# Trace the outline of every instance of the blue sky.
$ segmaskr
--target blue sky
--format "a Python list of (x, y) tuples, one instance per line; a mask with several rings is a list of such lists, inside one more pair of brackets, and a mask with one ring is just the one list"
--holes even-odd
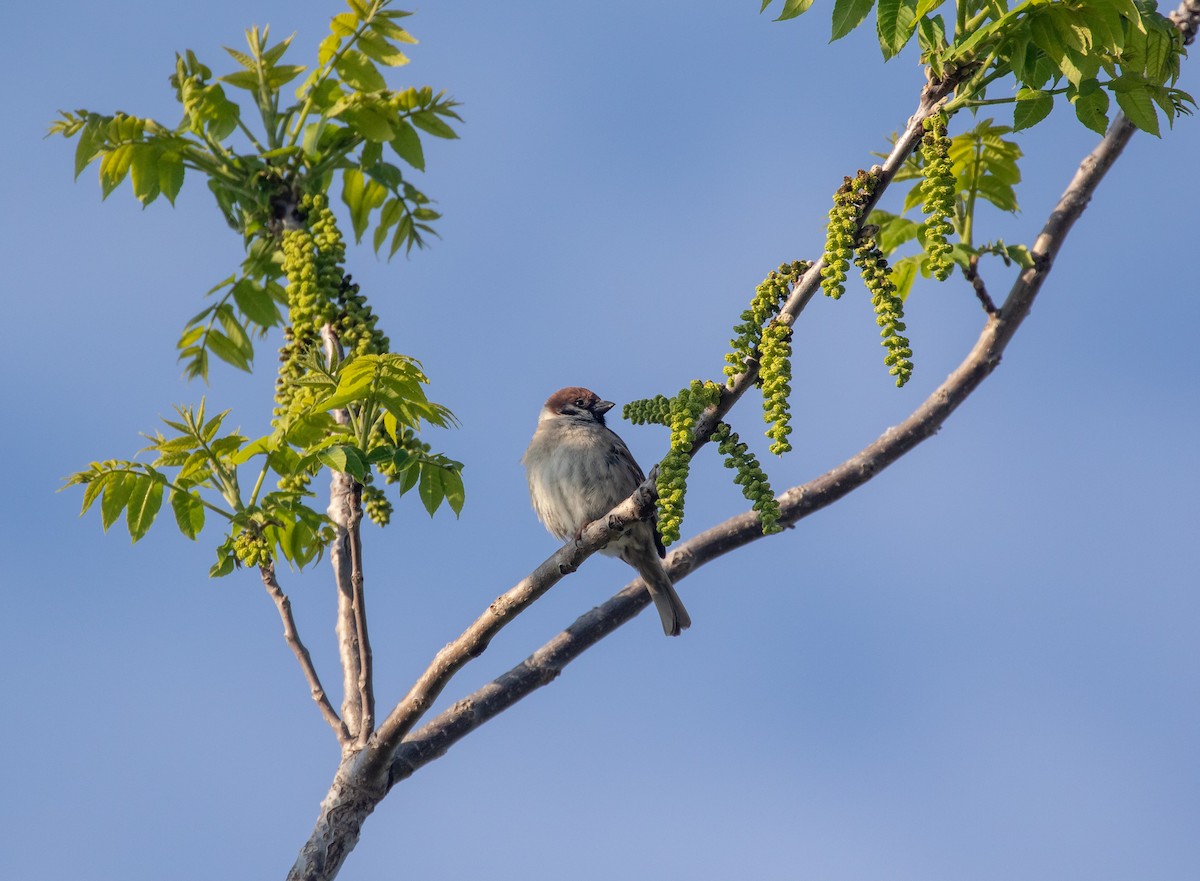
[[(781, 536), (715, 562), (680, 584), (696, 626), (672, 641), (644, 614), (570, 667), (565, 674), (398, 787), (370, 820), (341, 878), (634, 878), (1009, 881), (1194, 877), (1200, 867), (1200, 595), (1194, 559), (1198, 526), (1195, 246), (1197, 121), (1185, 118), (1162, 140), (1139, 134), (1098, 192), (998, 371), (936, 436), (848, 499)], [(71, 182), (72, 143), (41, 139), (57, 108), (120, 109), (173, 121), (172, 53), (191, 47), (217, 71), (252, 22), (297, 35), (291, 61), (304, 64), (338, 5), (307, 2), (109, 3), (11, 10), (4, 199), (8, 381), (0, 385), (10, 502), (4, 508), (2, 659), (5, 864), (13, 878), (138, 880), (282, 877), (310, 830), (338, 753), (281, 638), (276, 612), (253, 573), (208, 581), (215, 531), (192, 544), (163, 521), (138, 545), (78, 514), (79, 492), (54, 493), (62, 476), (100, 458), (130, 456), (173, 405), (207, 399), (253, 436), (268, 419), (274, 340), (260, 347), (259, 375), (215, 368), (210, 388), (181, 380), (173, 343), (209, 287), (233, 271), (241, 251), (203, 187), (189, 179), (176, 205), (137, 206), (126, 186), (102, 204), (93, 169)], [(427, 145), (429, 171), (420, 182), (446, 216), (432, 249), (388, 263), (359, 248), (349, 259), (396, 349), (423, 359), (434, 398), (456, 411), (463, 428), (430, 439), (468, 467), (464, 515), (431, 519), (406, 498), (388, 531), (368, 530), (366, 567), (379, 703), (389, 707), (445, 641), (556, 548), (530, 511), (519, 461), (544, 398), (561, 385), (582, 384), (619, 403), (719, 375), (730, 327), (767, 269), (818, 252), (830, 196), (912, 113), (922, 79), (910, 52), (885, 66), (866, 32), (829, 47), (828, 3), (796, 22), (774, 23), (746, 2), (563, 4), (430, 3), (408, 22), (421, 43), (394, 82), (445, 88), (463, 103), (462, 141)], [(866, 296), (814, 301), (796, 328), (794, 454), (766, 465), (780, 490), (837, 465), (910, 412), (969, 351), (984, 318), (965, 283), (918, 285), (907, 305), (917, 373), (901, 392), (884, 375)], [(499, 674), (630, 579), (620, 562), (597, 557), (509, 628), (445, 692), (443, 706)], [(1023, 140), (1022, 214), (988, 218), (982, 235), (1029, 243), (1094, 138), (1062, 108)], [(280, 574), (326, 683), (337, 682), (327, 570)], [(740, 497), (710, 452), (699, 457), (684, 536), (743, 510)], [(663, 453), (664, 431), (615, 425), (646, 466)], [(754, 437), (759, 418), (748, 400), (734, 426)], [(988, 285), (998, 294), (1011, 278), (992, 266)], [(1180, 85), (1200, 94), (1195, 59)]]

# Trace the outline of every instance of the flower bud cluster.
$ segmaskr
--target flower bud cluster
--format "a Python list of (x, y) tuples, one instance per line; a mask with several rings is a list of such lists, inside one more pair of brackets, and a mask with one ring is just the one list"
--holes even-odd
[(247, 566), (254, 567), (267, 566), (272, 560), (272, 551), (271, 544), (259, 530), (246, 529), (238, 533), (233, 539), (233, 551), (238, 561)]
[(366, 483), (362, 489), (362, 502), (365, 513), (375, 523), (380, 526), (388, 526), (393, 510), (393, 505), (386, 495), (383, 489), (371, 483)]

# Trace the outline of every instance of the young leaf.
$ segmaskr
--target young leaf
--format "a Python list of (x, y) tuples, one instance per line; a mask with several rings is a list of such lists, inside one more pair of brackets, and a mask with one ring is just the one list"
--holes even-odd
[(278, 307), (264, 288), (251, 278), (242, 278), (233, 286), (232, 295), (238, 307), (248, 319), (263, 328), (272, 327), (279, 323), (280, 317)]
[(879, 0), (877, 12), (877, 30), (880, 44), (885, 60), (889, 59), (899, 53), (911, 38), (916, 28), (916, 0)]
[(1159, 138), (1160, 134), (1157, 112), (1145, 81), (1130, 77), (1123, 76), (1114, 81), (1113, 90), (1118, 104), (1124, 114), (1135, 126)]
[(157, 164), (159, 189), (173, 206), (184, 180), (185, 170), (181, 157), (176, 153), (169, 151), (164, 151), (159, 155)]
[(445, 472), (441, 467), (430, 462), (423, 462), (420, 470), (419, 493), (421, 500), (429, 515), (433, 516), (445, 497), (445, 489), (442, 478)]
[(133, 542), (135, 543), (144, 536), (153, 522), (161, 506), (163, 490), (163, 482), (152, 475), (130, 475), (133, 479), (127, 509), (127, 524)]
[(419, 135), (405, 120), (398, 120), (396, 124), (396, 136), (391, 142), (391, 147), (399, 156), (416, 169), (421, 171), (425, 171), (425, 163), (422, 146)]
[(1107, 94), (1098, 84), (1095, 80), (1087, 80), (1080, 84), (1080, 89), (1073, 95), (1067, 93), (1074, 106), (1077, 117), (1085, 126), (1101, 135), (1106, 133), (1108, 125), (1108, 119), (1109, 99)]
[(386, 81), (370, 59), (362, 53), (354, 50), (347, 50), (335, 64), (335, 68), (345, 84), (361, 92), (373, 92), (380, 91), (386, 88)]
[(101, 512), (102, 528), (107, 531), (127, 505), (137, 476), (127, 472), (114, 472), (109, 474), (104, 486), (104, 492), (101, 502)]
[(1016, 103), (1014, 109), (1014, 123), (1013, 130), (1017, 131), (1031, 127), (1042, 120), (1051, 112), (1053, 105), (1053, 95), (1047, 91), (1024, 88), (1016, 94)]
[(410, 118), (414, 125), (430, 134), (443, 139), (456, 139), (458, 136), (451, 127), (442, 120), (432, 111), (419, 111), (412, 114)]
[(453, 469), (448, 469), (443, 472), (443, 486), (446, 500), (456, 515), (460, 515), (465, 501), (465, 490), (460, 472)]
[(251, 372), (251, 365), (243, 350), (239, 347), (219, 330), (211, 329), (206, 338), (208, 348), (218, 357), (235, 367), (246, 372)]
[(832, 15), (832, 33), (830, 42), (840, 39), (848, 34), (862, 23), (874, 5), (875, 0), (836, 0)]
[(195, 540), (203, 527), (205, 518), (204, 507), (200, 500), (199, 494), (188, 490), (182, 490), (176, 489), (171, 492), (170, 501), (180, 532), (189, 539)]
[(227, 541), (217, 548), (217, 562), (209, 569), (209, 577), (214, 578), (223, 577), (233, 572), (236, 565), (236, 559), (233, 553), (231, 542)]

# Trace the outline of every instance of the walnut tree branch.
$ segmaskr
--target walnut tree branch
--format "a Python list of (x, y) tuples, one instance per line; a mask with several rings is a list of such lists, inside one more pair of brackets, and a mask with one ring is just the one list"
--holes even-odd
[(295, 655), (310, 687), (311, 694), (322, 715), (337, 735), (339, 742), (344, 745), (350, 741), (349, 731), (332, 706), (322, 686), (308, 650), (300, 639), (292, 612), (290, 600), (277, 582), (273, 561), (264, 566), (260, 566), (260, 575), (265, 587), (275, 603), (283, 624), (285, 640)]
[[(1099, 145), (1084, 160), (1046, 222), (1033, 248), (1035, 266), (1019, 275), (1002, 307), (990, 315), (974, 347), (957, 369), (902, 423), (884, 432), (875, 442), (827, 473), (780, 494), (781, 524), (789, 525), (837, 501), (865, 483), (937, 431), (958, 406), (962, 404), (999, 364), (1004, 350), (1029, 311), (1071, 227), (1085, 209), (1097, 185), (1123, 149), (1135, 129), (1120, 115)], [(634, 617), (649, 604), (649, 596), (639, 578), (600, 606), (584, 615), (518, 665), (460, 701), (402, 740), (392, 761), (389, 785), (395, 784), (446, 752), (454, 743), (535, 690), (553, 681), (568, 663)], [(757, 513), (751, 510), (731, 518), (681, 544), (665, 561), (672, 578), (676, 582), (715, 558), (764, 537)]]
[(452, 677), (467, 663), (484, 652), (495, 635), (566, 575), (575, 571), (582, 562), (622, 532), (627, 524), (650, 517), (654, 509), (653, 489), (643, 487), (603, 517), (588, 525), (577, 540), (569, 541), (525, 578), (498, 598), (457, 638), (441, 649), (427, 668), (379, 727), (371, 744), (373, 755), (369, 761), (370, 766), (381, 772), (390, 760), (390, 754), (430, 707)]
[[(336, 632), (343, 675), (343, 693), (342, 716), (356, 743), (362, 746), (371, 733), (373, 721), (372, 658), (366, 628), (365, 599), (363, 588), (361, 535), (361, 488), (350, 474), (334, 471), (331, 475), (328, 515), (337, 527), (337, 535), (330, 547), (330, 560), (334, 573), (337, 596)], [(332, 369), (342, 360), (343, 354), (339, 340), (332, 327), (327, 324), (320, 330), (327, 361)], [(336, 409), (331, 415), (341, 425), (350, 419), (345, 409)]]

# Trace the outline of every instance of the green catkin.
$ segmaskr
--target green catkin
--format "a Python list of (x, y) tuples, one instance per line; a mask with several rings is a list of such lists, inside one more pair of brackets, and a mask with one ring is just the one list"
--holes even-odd
[(772, 453), (780, 455), (793, 449), (787, 439), (791, 432), (789, 403), (791, 371), (790, 363), (792, 328), (781, 321), (771, 321), (763, 331), (760, 355), (760, 379), (762, 388), (764, 419), (770, 426), (766, 433), (773, 442), (769, 448)]
[(670, 412), (671, 400), (661, 394), (652, 398), (634, 401), (627, 404), (623, 407), (623, 415), (626, 420), (638, 425), (651, 424), (668, 425), (670, 420)]
[(943, 113), (938, 113), (924, 121), (925, 132), (920, 149), (924, 160), (924, 179), (921, 185), (922, 211), (927, 216), (920, 228), (920, 238), (924, 243), (930, 270), (939, 281), (945, 281), (953, 270), (952, 247), (947, 240), (953, 230), (950, 219), (954, 212), (955, 181), (950, 153), (951, 141), (947, 134), (947, 119)]
[(884, 361), (898, 388), (902, 386), (910, 379), (913, 370), (912, 353), (908, 339), (902, 333), (906, 328), (903, 318), (903, 303), (891, 278), (891, 269), (872, 236), (861, 241), (855, 251), (855, 263), (860, 268), (864, 282), (871, 294), (877, 324), (880, 328), (881, 344), (888, 349)]
[[(295, 382), (305, 373), (303, 362), (306, 353), (321, 346), (321, 330), (329, 324), (341, 344), (344, 359), (388, 352), (390, 342), (377, 328), (377, 319), (357, 286), (344, 271), (345, 243), (324, 194), (302, 197), (298, 213), (307, 220), (304, 227), (282, 231), (283, 272), (287, 278), (289, 326), (285, 328), (276, 388), (275, 418), (277, 422), (304, 405), (315, 392)], [(391, 506), (378, 488), (365, 493), (365, 510), (372, 520), (384, 526), (390, 518)], [(300, 492), (306, 491), (310, 475), (293, 475), (280, 480), (281, 489)]]
[(811, 266), (806, 260), (783, 264), (776, 270), (772, 271), (757, 288), (749, 306), (740, 316), (740, 323), (733, 328), (735, 336), (730, 342), (731, 351), (726, 354), (724, 372), (730, 385), (736, 376), (745, 370), (746, 362), (758, 356), (764, 325), (777, 314), (789, 295), (794, 284)]
[(658, 529), (664, 545), (669, 545), (679, 539), (684, 512), (684, 503), (691, 460), (690, 454), (694, 444), (694, 427), (703, 411), (720, 400), (721, 387), (714, 383), (694, 380), (671, 400), (659, 397), (631, 405), (635, 410), (648, 411), (654, 416), (663, 401), (667, 401), (668, 409), (665, 423), (671, 430), (670, 450), (660, 463), (656, 485), (657, 491)]
[(764, 536), (783, 531), (779, 521), (781, 512), (766, 476), (756, 458), (727, 423), (719, 422), (712, 435), (712, 440), (718, 444), (718, 450), (725, 458), (725, 467), (736, 470), (734, 482), (742, 487), (743, 496), (752, 503), (752, 509), (758, 513)]
[(844, 292), (844, 282), (852, 259), (857, 233), (864, 215), (864, 209), (875, 189), (877, 178), (874, 174), (860, 169), (855, 178), (846, 177), (834, 196), (834, 206), (830, 209), (824, 256), (825, 263), (821, 271), (823, 289), (826, 295), (838, 300)]

